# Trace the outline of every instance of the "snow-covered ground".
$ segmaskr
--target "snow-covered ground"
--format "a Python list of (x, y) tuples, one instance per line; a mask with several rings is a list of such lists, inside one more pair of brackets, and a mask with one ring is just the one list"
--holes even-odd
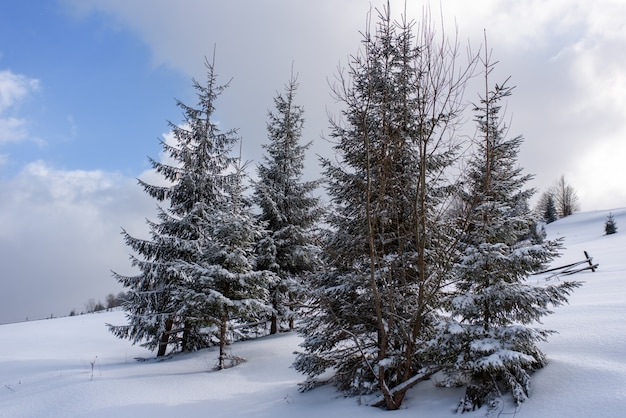
[[(297, 384), (305, 379), (290, 367), (300, 340), (295, 334), (283, 334), (235, 344), (231, 347), (232, 353), (246, 358), (247, 362), (227, 370), (213, 371), (218, 355), (214, 349), (180, 355), (164, 360), (155, 360), (152, 353), (116, 338), (106, 330), (105, 323), (124, 323), (122, 311), (95, 314), (5, 325), (0, 325), (0, 417), (152, 417), (310, 417), (451, 417), (463, 389), (439, 389), (430, 381), (423, 382), (409, 392), (402, 411), (390, 412), (359, 404), (359, 399), (343, 397), (331, 387), (323, 387), (304, 394), (298, 392)], [(569, 277), (586, 283), (571, 296), (569, 305), (557, 308), (554, 314), (545, 319), (544, 326), (559, 331), (542, 347), (550, 363), (532, 377), (531, 398), (516, 410), (510, 403), (497, 416), (533, 417), (604, 418), (626, 416), (626, 209), (612, 210), (618, 227), (618, 234), (604, 236), (604, 223), (609, 210), (576, 214), (547, 226), (548, 236), (564, 236), (566, 248), (554, 266), (581, 260), (585, 249), (600, 266), (596, 272), (584, 272)], [(461, 415), (467, 417), (485, 416), (486, 409)], [(134, 358), (150, 358), (140, 362)], [(534, 275), (533, 280), (545, 280)]]

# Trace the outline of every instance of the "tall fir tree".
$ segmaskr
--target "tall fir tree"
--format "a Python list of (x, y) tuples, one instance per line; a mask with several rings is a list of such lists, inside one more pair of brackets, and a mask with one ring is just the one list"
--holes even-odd
[(466, 75), (447, 71), (457, 57), (453, 46), (448, 43), (434, 44), (432, 28), (425, 23), (417, 46), (412, 22), (392, 22), (388, 5), (380, 14), (375, 33), (364, 32), (361, 55), (352, 57), (347, 73), (339, 73), (339, 83), (334, 92), (345, 107), (343, 114), (345, 123), (330, 120), (338, 163), (323, 160), (328, 193), (334, 206), (327, 219), (330, 229), (324, 245), (324, 271), (314, 277), (312, 312), (303, 319), (304, 352), (298, 354), (295, 367), (309, 376), (304, 389), (314, 386), (319, 375), (330, 369), (334, 371), (333, 382), (342, 390), (352, 393), (381, 392), (383, 405), (389, 409), (399, 409), (408, 387), (433, 372), (424, 350), (437, 317), (438, 297), (451, 264), (452, 239), (438, 214), (447, 191), (442, 174), (453, 161), (453, 148), (447, 140), (461, 108), (459, 99)]
[[(235, 129), (222, 133), (214, 120), (215, 101), (227, 86), (218, 84), (213, 64), (206, 61), (207, 81), (204, 86), (193, 79), (193, 85), (197, 92), (198, 102), (196, 108), (177, 101), (185, 117), (183, 125), (169, 123), (175, 143), (162, 142), (164, 154), (170, 158), (173, 165), (150, 159), (153, 169), (165, 178), (167, 185), (153, 185), (139, 180), (147, 194), (168, 206), (158, 206), (158, 222), (148, 221), (151, 239), (147, 240), (134, 237), (123, 230), (125, 242), (137, 254), (131, 256), (131, 264), (141, 270), (137, 276), (126, 276), (114, 273), (114, 277), (128, 289), (128, 298), (124, 304), (128, 321), (127, 325), (109, 325), (110, 330), (119, 338), (127, 338), (150, 349), (157, 349), (157, 356), (164, 356), (169, 345), (184, 350), (193, 350), (207, 346), (212, 336), (203, 331), (214, 319), (195, 298), (189, 298), (189, 293), (198, 289), (196, 270), (207, 265), (207, 260), (216, 250), (216, 232), (233, 212), (233, 170), (239, 160), (231, 155), (231, 149), (238, 140)], [(205, 300), (212, 294), (203, 287)]]
[(267, 127), (269, 143), (264, 145), (265, 152), (264, 162), (257, 167), (258, 179), (254, 184), (254, 200), (261, 209), (260, 220), (268, 230), (259, 243), (258, 268), (274, 271), (280, 279), (270, 290), (271, 302), (274, 310), (271, 319), (271, 334), (278, 332), (278, 317), (287, 318), (292, 328), (297, 303), (304, 295), (303, 281), (305, 276), (315, 271), (319, 264), (319, 248), (314, 229), (321, 216), (321, 206), (318, 198), (311, 195), (320, 183), (318, 181), (302, 181), (305, 153), (311, 143), (301, 144), (302, 131), (304, 123), (304, 110), (294, 102), (298, 86), (296, 78), (292, 76), (285, 88), (285, 93), (274, 97), (275, 111), (269, 113)]
[(554, 285), (535, 285), (526, 280), (530, 274), (537, 271), (556, 256), (560, 245), (560, 240), (546, 240), (531, 231), (537, 225), (527, 203), (534, 190), (524, 188), (531, 176), (522, 174), (522, 169), (517, 164), (517, 157), (523, 140), (521, 136), (510, 139), (506, 137), (507, 127), (501, 122), (501, 101), (511, 94), (512, 88), (503, 83), (492, 90), (488, 89), (488, 76), (492, 69), (487, 56), (484, 61), (485, 69), (485, 95), (475, 109), (481, 143), (466, 172), (465, 206), (468, 210), (463, 221), (467, 226), (461, 241), (463, 251), (457, 267), (458, 279), (455, 292), (448, 297), (446, 307), (450, 314), (450, 321), (444, 322), (442, 338), (438, 342), (443, 358), (441, 362), (448, 365), (446, 370), (454, 383), (469, 383), (466, 395), (460, 405), (460, 410), (469, 410), (495, 398), (502, 388), (511, 392), (516, 403), (522, 402), (528, 395), (530, 378), (529, 371), (545, 365), (545, 357), (538, 347), (536, 342), (545, 340), (552, 331), (533, 327), (543, 316), (550, 313), (549, 307), (565, 303), (569, 294), (580, 283), (567, 281)]
[(181, 300), (185, 300), (191, 310), (204, 326), (210, 325), (209, 330), (210, 335), (219, 341), (219, 354), (217, 368), (222, 369), (229, 366), (228, 360), (239, 361), (227, 354), (226, 347), (230, 342), (228, 330), (233, 322), (259, 321), (273, 311), (269, 302), (269, 290), (278, 281), (278, 277), (271, 271), (257, 269), (256, 246), (263, 233), (263, 229), (252, 213), (251, 204), (244, 195), (244, 181), (247, 177), (243, 166), (238, 164), (226, 175), (224, 186), (225, 198), (220, 208), (210, 207), (204, 217), (206, 238), (202, 242), (202, 254), (196, 263), (185, 263), (188, 285), (181, 288), (177, 293)]

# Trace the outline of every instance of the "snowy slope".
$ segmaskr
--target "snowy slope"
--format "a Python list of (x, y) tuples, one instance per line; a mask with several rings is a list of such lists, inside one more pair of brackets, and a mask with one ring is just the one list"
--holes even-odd
[[(388, 412), (358, 404), (358, 399), (345, 398), (328, 386), (303, 394), (297, 392), (297, 383), (305, 379), (289, 367), (300, 340), (295, 334), (286, 334), (235, 344), (232, 353), (247, 358), (247, 362), (234, 368), (218, 372), (212, 371), (217, 359), (216, 350), (205, 350), (160, 361), (154, 360), (150, 352), (113, 337), (104, 326), (105, 322), (124, 323), (123, 312), (97, 314), (4, 325), (0, 325), (0, 417), (170, 417), (174, 416), (251, 417), (410, 417), (451, 417), (463, 389), (439, 389), (430, 382), (424, 382), (410, 391), (401, 411)], [(501, 416), (530, 417), (626, 417), (626, 245), (626, 209), (613, 210), (619, 233), (611, 236), (604, 236), (604, 224), (608, 210), (578, 214), (546, 226), (549, 236), (564, 236), (567, 249), (554, 266), (581, 260), (585, 249), (600, 264), (599, 271), (580, 273), (569, 278), (586, 282), (571, 296), (569, 305), (557, 308), (544, 322), (544, 327), (560, 331), (542, 345), (550, 364), (533, 376), (530, 399), (517, 410), (510, 404), (505, 406)], [(485, 409), (462, 415), (468, 417), (485, 416)], [(138, 363), (136, 357), (151, 358)], [(546, 280), (535, 275), (531, 280)]]
[(552, 264), (559, 265), (584, 259), (585, 249), (600, 267), (595, 273), (585, 272), (569, 277), (586, 282), (570, 296), (569, 305), (558, 308), (544, 322), (545, 327), (559, 331), (542, 348), (548, 356), (549, 363), (547, 367), (537, 372), (533, 378), (532, 394), (529, 402), (522, 406), (518, 417), (626, 417), (626, 208), (611, 211), (615, 217), (618, 228), (618, 234), (604, 235), (604, 223), (610, 211), (597, 211), (572, 215), (547, 226), (549, 236), (564, 236), (566, 249), (562, 257)]

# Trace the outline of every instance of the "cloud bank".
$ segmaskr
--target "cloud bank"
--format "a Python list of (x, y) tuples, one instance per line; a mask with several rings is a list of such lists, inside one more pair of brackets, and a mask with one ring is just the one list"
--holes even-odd
[(145, 219), (154, 213), (155, 204), (143, 192), (134, 179), (126, 178), (118, 174), (99, 171), (61, 170), (51, 167), (43, 161), (29, 163), (14, 179), (0, 181), (0, 193), (3, 197), (0, 207), (0, 241), (3, 289), (0, 293), (0, 323), (65, 315), (74, 309), (79, 312), (85, 309), (83, 303), (90, 298), (103, 300), (108, 293), (117, 293), (121, 289), (111, 276), (110, 269), (123, 273), (133, 274), (128, 261), (128, 251), (120, 234), (122, 227), (139, 236), (146, 235)]

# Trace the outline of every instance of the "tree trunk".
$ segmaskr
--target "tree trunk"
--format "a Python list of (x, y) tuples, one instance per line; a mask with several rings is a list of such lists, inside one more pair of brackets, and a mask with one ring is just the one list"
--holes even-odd
[(278, 322), (277, 316), (274, 312), (271, 317), (270, 332), (271, 335), (276, 334), (278, 331), (277, 321)]
[(273, 293), (272, 300), (272, 304), (273, 310), (271, 318), (270, 333), (272, 335), (278, 333), (278, 319), (277, 312), (279, 311), (280, 303), (280, 293), (278, 289), (275, 289)]
[(165, 323), (165, 331), (161, 335), (158, 348), (157, 357), (160, 357), (165, 355), (169, 341), (170, 336), (170, 332), (172, 328), (173, 324), (173, 319), (167, 319)]
[(190, 336), (190, 325), (186, 322), (185, 322), (183, 331), (183, 335), (181, 347), (181, 351), (184, 352), (188, 351), (189, 347), (188, 348), (188, 344)]
[(227, 329), (228, 315), (226, 311), (224, 311), (220, 322), (220, 341), (219, 352), (218, 369), (221, 370), (225, 368), (225, 364), (226, 354), (225, 350)]

